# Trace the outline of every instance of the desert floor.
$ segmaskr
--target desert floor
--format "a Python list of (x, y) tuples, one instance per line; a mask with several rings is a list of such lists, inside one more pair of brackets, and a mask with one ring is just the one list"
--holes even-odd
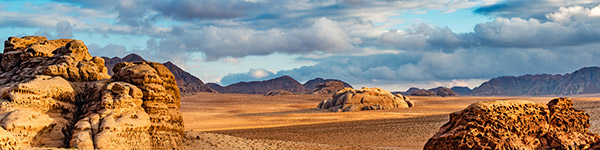
[[(489, 100), (506, 100), (517, 99), (546, 103), (555, 97), (421, 97), (410, 96), (417, 106), (412, 108), (391, 110), (351, 112), (333, 112), (315, 109), (319, 102), (327, 98), (329, 96), (309, 95), (293, 95), (269, 96), (242, 94), (223, 94), (199, 93), (193, 96), (183, 97), (181, 110), (183, 115), (188, 137), (187, 149), (421, 149), (427, 141), (442, 125), (448, 121), (448, 114), (462, 109), (475, 102)], [(575, 108), (586, 110), (590, 116), (591, 130), (596, 133), (600, 133), (600, 97), (574, 97)]]

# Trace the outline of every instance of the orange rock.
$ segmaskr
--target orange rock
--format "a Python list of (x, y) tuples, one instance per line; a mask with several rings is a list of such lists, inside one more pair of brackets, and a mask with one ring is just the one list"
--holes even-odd
[(444, 149), (584, 149), (589, 148), (592, 143), (598, 140), (600, 136), (589, 132), (589, 116), (582, 111), (572, 108), (573, 104), (570, 98), (560, 98), (551, 100), (547, 105), (528, 101), (508, 100), (510, 101), (486, 101), (473, 104), (461, 111), (450, 114), (450, 121), (441, 127), (439, 131), (427, 142), (424, 149), (433, 149), (437, 150)]
[(336, 93), (330, 98), (321, 102), (318, 107), (320, 109), (329, 109), (333, 111), (349, 111), (372, 110), (388, 109), (401, 108), (408, 108), (412, 106), (412, 102), (407, 98), (399, 94), (395, 95), (389, 92), (379, 88), (366, 88), (358, 89), (346, 88), (341, 90)]

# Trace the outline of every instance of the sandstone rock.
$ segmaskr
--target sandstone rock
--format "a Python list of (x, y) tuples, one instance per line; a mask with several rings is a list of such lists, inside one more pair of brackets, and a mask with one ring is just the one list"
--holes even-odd
[(408, 98), (400, 95), (401, 94), (394, 95), (391, 93), (382, 89), (376, 88), (366, 88), (358, 89), (346, 88), (341, 90), (336, 93), (330, 98), (321, 102), (318, 107), (320, 109), (329, 109), (333, 111), (349, 111), (372, 110), (388, 109), (399, 108), (406, 108), (410, 107), (408, 102)]
[(267, 96), (271, 96), (286, 95), (295, 95), (291, 92), (286, 90), (272, 90), (274, 91), (270, 91), (263, 95)]
[(122, 64), (116, 68), (117, 75), (110, 79), (102, 58), (91, 56), (83, 42), (69, 39), (48, 40), (44, 37), (30, 36), (20, 38), (12, 37), (5, 42), (5, 47), (0, 64), (0, 149), (17, 149), (35, 147), (54, 147), (59, 148), (74, 147), (82, 149), (180, 149), (180, 145), (183, 138), (183, 124), (180, 112), (179, 92), (172, 74), (161, 64), (149, 62), (141, 62)]
[(312, 90), (312, 94), (319, 94), (326, 95), (333, 94), (340, 90), (344, 89), (344, 83), (339, 81), (329, 81), (329, 82), (318, 84), (315, 89)]
[(180, 110), (180, 94), (174, 76), (166, 67), (159, 63), (149, 62), (124, 62), (116, 65), (113, 70), (116, 74), (111, 78), (117, 81), (122, 81), (130, 83), (141, 89), (144, 101), (142, 106), (150, 118), (151, 124), (149, 131), (151, 137), (152, 147), (166, 148), (167, 149), (177, 148), (183, 143), (184, 131), (183, 120)]
[(437, 150), (442, 149), (584, 149), (589, 148), (591, 144), (600, 138), (599, 136), (588, 131), (589, 123), (589, 116), (582, 111), (572, 108), (573, 104), (570, 98), (559, 98), (550, 101), (547, 105), (528, 101), (520, 101), (516, 100), (504, 101), (486, 101), (473, 104), (461, 111), (450, 114), (450, 121), (441, 127), (439, 131), (427, 142), (424, 149), (433, 149)]

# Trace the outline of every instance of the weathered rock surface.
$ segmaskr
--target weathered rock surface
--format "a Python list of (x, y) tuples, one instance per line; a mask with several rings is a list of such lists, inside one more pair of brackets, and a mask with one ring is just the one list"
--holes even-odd
[(179, 91), (171, 73), (161, 64), (147, 62), (127, 63), (121, 64), (116, 69), (117, 74), (111, 78), (108, 74), (102, 58), (98, 57), (92, 57), (82, 41), (66, 39), (54, 40), (48, 40), (44, 37), (34, 36), (29, 36), (20, 38), (12, 37), (5, 41), (4, 53), (1, 57), (0, 92), (0, 149), (16, 149), (32, 147), (53, 147), (62, 148), (73, 147), (85, 149), (179, 149), (183, 139), (183, 124), (179, 110)]
[(504, 101), (486, 101), (473, 104), (461, 111), (450, 114), (450, 121), (442, 126), (438, 132), (427, 142), (424, 149), (440, 150), (447, 149), (584, 149), (589, 148), (591, 144), (600, 139), (600, 136), (589, 132), (589, 116), (583, 111), (572, 108), (573, 102), (568, 98), (559, 98), (550, 101), (547, 105), (528, 101), (520, 101), (516, 100)]
[[(208, 86), (204, 84), (205, 83), (195, 76), (185, 71), (176, 65), (169, 61), (162, 64), (168, 68), (175, 77), (176, 82), (182, 96), (187, 96), (192, 95), (198, 92), (210, 92), (212, 93), (217, 92)], [(132, 53), (122, 58), (116, 57), (111, 58), (105, 57), (101, 57), (106, 59), (105, 64), (109, 71), (107, 72), (111, 75), (114, 75), (112, 69), (116, 64), (124, 62), (147, 61), (140, 56)]]
[(272, 90), (274, 91), (270, 91), (263, 95), (267, 96), (271, 96), (286, 95), (295, 95), (291, 92), (286, 90)]
[(312, 90), (312, 94), (318, 94), (327, 95), (336, 93), (340, 90), (344, 89), (344, 83), (339, 81), (327, 81), (329, 82), (319, 84)]
[(410, 98), (397, 94), (395, 95), (389, 92), (379, 88), (366, 88), (358, 89), (346, 88), (339, 91), (326, 100), (322, 101), (318, 106), (319, 109), (329, 109), (333, 111), (350, 111), (373, 110), (389, 109), (400, 108), (408, 108), (413, 106), (413, 102), (408, 99)]

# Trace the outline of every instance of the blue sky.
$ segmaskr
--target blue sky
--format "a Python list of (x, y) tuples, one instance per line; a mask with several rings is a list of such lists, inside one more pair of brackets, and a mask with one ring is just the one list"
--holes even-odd
[(491, 78), (501, 76), (546, 73), (554, 74), (571, 72), (582, 67), (600, 65), (600, 7), (600, 2), (592, 0), (362, 0), (173, 0), (158, 1), (138, 0), (59, 0), (13, 1), (0, 1), (0, 34), (4, 39), (11, 36), (42, 35), (51, 39), (68, 38), (83, 40), (92, 54), (97, 56), (122, 57), (130, 53), (136, 53), (151, 61), (163, 62), (171, 61), (207, 82), (216, 82), (225, 85), (241, 81), (262, 80), (284, 75), (289, 75), (302, 82), (318, 77), (342, 79), (357, 87), (382, 87), (391, 91), (405, 90), (411, 87), (429, 88), (439, 86), (468, 86), (472, 88)]

